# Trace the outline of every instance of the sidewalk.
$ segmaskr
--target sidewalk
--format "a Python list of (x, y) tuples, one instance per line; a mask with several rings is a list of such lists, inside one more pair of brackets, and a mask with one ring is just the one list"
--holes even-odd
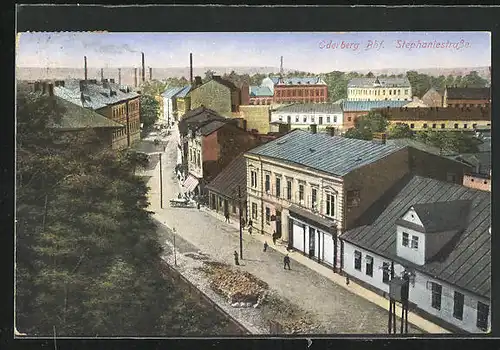
[[(269, 236), (258, 233), (248, 234), (248, 230), (244, 228), (243, 233), (247, 239), (250, 237), (255, 240), (263, 243), (267, 241), (270, 247), (284, 255), (288, 254), (291, 259), (303, 265), (329, 279), (334, 283), (367, 300), (389, 311), (389, 300), (365, 288), (351, 280), (348, 286), (344, 277), (335, 273), (329, 268), (314, 261), (299, 253), (292, 250), (288, 252), (287, 246), (279, 242), (275, 245), (268, 242), (271, 241)], [(428, 333), (442, 334), (451, 332), (431, 322), (412, 312), (408, 312), (408, 322)], [(202, 211), (206, 212), (224, 222), (224, 216), (205, 207), (202, 207)], [(224, 224), (234, 227), (237, 231), (234, 232), (239, 235), (239, 222), (232, 221)], [(396, 315), (401, 315), (401, 307), (396, 304)]]

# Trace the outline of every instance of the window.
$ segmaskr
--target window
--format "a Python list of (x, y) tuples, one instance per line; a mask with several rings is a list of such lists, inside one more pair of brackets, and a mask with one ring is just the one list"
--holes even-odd
[(283, 120), (283, 116), (281, 115), (278, 117), (279, 121), (282, 121)]
[(317, 189), (313, 188), (311, 192), (311, 200), (312, 208), (315, 209), (317, 204)]
[(445, 123), (441, 124), (441, 129), (444, 129), (445, 128), (445, 124), (443, 124)]
[(372, 277), (373, 275), (373, 259), (372, 257), (367, 255), (366, 258), (366, 275)]
[(265, 190), (266, 192), (270, 191), (270, 176), (271, 175), (267, 174), (265, 176)]
[(389, 284), (388, 283), (390, 279), (390, 264), (386, 262), (383, 262), (383, 274), (382, 279), (383, 283)]
[(347, 191), (347, 204), (348, 208), (358, 207), (360, 203), (360, 191), (356, 190), (350, 190), (352, 191)]
[(336, 216), (335, 215), (335, 196), (332, 194), (327, 194), (326, 197), (326, 215), (332, 217)]
[(435, 129), (437, 125), (436, 124), (432, 124), (432, 128)]
[(298, 124), (299, 120), (299, 116), (296, 116), (295, 118), (295, 122), (297, 122)]
[(281, 195), (281, 178), (277, 177), (276, 178), (276, 197), (280, 197)]
[(462, 320), (463, 318), (464, 298), (464, 294), (455, 291), (454, 294), (454, 305), (453, 316), (457, 319)]
[(392, 90), (389, 90), (389, 95), (392, 95)]
[(386, 91), (384, 90), (383, 90), (382, 93), (384, 96)]
[(257, 175), (256, 171), (251, 171), (251, 187), (256, 188), (257, 186)]
[(468, 125), (466, 124), (464, 124), (464, 129), (467, 129)]
[(409, 95), (409, 91), (407, 88), (405, 91), (405, 95)]
[(488, 305), (481, 302), (478, 302), (477, 307), (477, 324), (476, 324), (479, 329), (486, 331), (488, 327), (489, 306)]
[(311, 122), (314, 123), (315, 123), (315, 118), (313, 115), (311, 118)]
[(454, 182), (455, 184), (456, 180), (456, 174), (454, 173), (447, 173), (447, 181), (450, 182)]
[(473, 124), (472, 127), (474, 130), (477, 126), (477, 124)]
[(402, 245), (406, 247), (410, 246), (409, 245), (409, 234), (405, 232), (403, 232), (402, 237)]
[(348, 117), (348, 121), (352, 121), (352, 117)]
[(456, 129), (458, 129), (458, 125), (456, 122), (454, 125), (455, 130)]
[(354, 268), (357, 270), (361, 271), (361, 252), (356, 250), (354, 252)]
[(327, 123), (330, 123), (330, 116), (327, 116), (326, 119)]
[(419, 240), (418, 236), (412, 235), (411, 246), (412, 249), (418, 249), (418, 244)]
[(431, 303), (432, 307), (438, 310), (440, 310), (441, 306), (442, 288), (442, 286), (436, 283), (432, 282), (430, 282), (432, 287), (431, 286), (432, 299)]
[(303, 116), (303, 122), (306, 123), (307, 121), (307, 116)]
[(301, 203), (304, 199), (304, 186), (303, 184), (299, 184), (299, 201), (301, 201)]
[(292, 182), (291, 180), (287, 180), (287, 200), (291, 200), (292, 198)]
[(412, 129), (414, 128), (414, 124), (412, 122), (410, 125), (411, 130)]
[(428, 127), (427, 123), (424, 123), (423, 126), (424, 129)]
[(334, 116), (333, 121), (334, 119), (334, 123), (337, 123), (337, 116)]
[(271, 208), (267, 207), (265, 209), (265, 219), (267, 224), (271, 223), (270, 222), (270, 209)]
[(252, 219), (256, 220), (257, 218), (257, 205), (256, 203), (252, 203), (252, 211), (251, 216), (252, 214)]

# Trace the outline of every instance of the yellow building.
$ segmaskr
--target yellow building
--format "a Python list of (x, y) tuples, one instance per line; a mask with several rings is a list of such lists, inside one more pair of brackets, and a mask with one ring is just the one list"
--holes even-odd
[(347, 100), (352, 101), (378, 101), (383, 100), (406, 101), (412, 101), (412, 89), (409, 80), (406, 78), (373, 78), (354, 78), (349, 81), (347, 88)]
[(407, 124), (411, 130), (418, 131), (424, 130), (449, 131), (472, 131), (479, 127), (487, 127), (491, 126), (491, 116), (490, 109), (486, 107), (473, 107), (461, 108), (449, 107), (445, 108), (431, 107), (426, 108), (391, 108), (376, 110), (388, 119), (390, 123), (395, 124), (400, 123)]
[(241, 105), (240, 107), (239, 105), (240, 113), (239, 117), (244, 119), (247, 123), (247, 130), (251, 130), (253, 129), (258, 130), (259, 134), (266, 134), (271, 131), (270, 126), (271, 105)]

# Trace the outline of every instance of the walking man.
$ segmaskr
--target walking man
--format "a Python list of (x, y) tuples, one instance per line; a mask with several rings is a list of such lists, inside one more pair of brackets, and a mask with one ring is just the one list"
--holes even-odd
[(263, 251), (266, 252), (268, 247), (268, 246), (267, 242), (264, 242), (264, 247)]
[(225, 212), (225, 221), (226, 223), (230, 223), (229, 216), (229, 212)]
[(286, 269), (288, 267), (289, 270), (291, 270), (290, 265), (290, 257), (287, 255), (289, 254), (285, 255), (284, 260), (284, 269)]
[(235, 265), (239, 265), (238, 253), (235, 251), (234, 250), (234, 255)]
[(272, 237), (274, 246), (275, 245), (276, 245), (277, 236), (275, 231), (274, 230)]
[(248, 230), (249, 234), (252, 234), (253, 224), (252, 220), (250, 219), (248, 223)]

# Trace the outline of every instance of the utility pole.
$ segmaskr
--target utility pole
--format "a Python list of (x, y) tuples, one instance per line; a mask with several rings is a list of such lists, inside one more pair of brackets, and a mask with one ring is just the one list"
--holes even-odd
[(243, 246), (242, 227), (242, 214), (241, 195), (241, 190), (239, 185), (238, 188), (238, 193), (239, 213), (239, 234), (240, 234), (239, 238), (240, 248), (240, 259), (243, 259)]
[(163, 193), (162, 176), (162, 153), (159, 153), (159, 160), (160, 170), (159, 168), (160, 176), (160, 208), (163, 209)]
[(176, 255), (176, 230), (177, 229), (173, 228), (173, 242), (174, 258), (174, 265), (177, 266)]

